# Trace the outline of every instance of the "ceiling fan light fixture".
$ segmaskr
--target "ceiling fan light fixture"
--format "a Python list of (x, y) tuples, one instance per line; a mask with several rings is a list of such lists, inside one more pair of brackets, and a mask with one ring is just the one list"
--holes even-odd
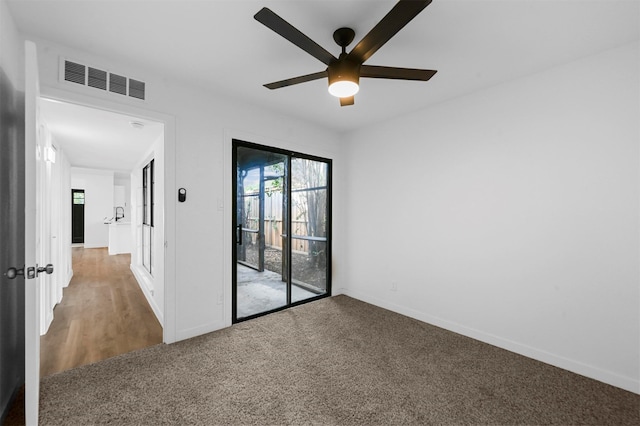
[(355, 95), (359, 90), (359, 86), (356, 82), (347, 80), (343, 80), (341, 81), (336, 81), (330, 84), (328, 88), (329, 93), (334, 96), (339, 98), (350, 97)]
[(340, 98), (350, 97), (355, 95), (359, 90), (359, 73), (360, 65), (346, 60), (341, 60), (327, 67), (329, 85), (328, 90), (331, 95)]

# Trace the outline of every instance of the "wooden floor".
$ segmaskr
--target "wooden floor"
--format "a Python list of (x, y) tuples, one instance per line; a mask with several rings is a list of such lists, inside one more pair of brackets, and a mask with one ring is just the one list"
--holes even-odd
[(54, 309), (54, 319), (46, 335), (41, 337), (41, 377), (153, 345), (162, 343), (162, 329), (130, 269), (130, 254), (109, 255), (106, 248), (87, 249), (74, 247), (72, 250), (74, 274), (70, 284), (64, 291), (63, 301)]

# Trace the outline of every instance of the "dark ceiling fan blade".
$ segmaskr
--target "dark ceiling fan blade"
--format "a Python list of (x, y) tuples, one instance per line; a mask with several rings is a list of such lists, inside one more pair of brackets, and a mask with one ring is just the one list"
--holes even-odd
[(327, 65), (336, 59), (333, 55), (290, 24), (282, 18), (269, 9), (265, 7), (254, 15), (255, 19), (263, 24), (289, 41)]
[(311, 81), (327, 77), (327, 73), (325, 69), (325, 71), (315, 73), (296, 77), (267, 84), (263, 86), (271, 89), (275, 89), (293, 85), (297, 84)]
[(350, 96), (352, 97), (346, 97), (340, 98), (340, 105), (343, 106), (347, 106), (354, 105), (354, 96)]
[(362, 65), (360, 71), (360, 77), (391, 79), (414, 80), (427, 81), (438, 72), (435, 70), (430, 70), (407, 68), (403, 68), (380, 66)]
[(400, 0), (382, 20), (360, 41), (348, 55), (349, 58), (362, 64), (409, 22), (431, 3), (432, 0)]

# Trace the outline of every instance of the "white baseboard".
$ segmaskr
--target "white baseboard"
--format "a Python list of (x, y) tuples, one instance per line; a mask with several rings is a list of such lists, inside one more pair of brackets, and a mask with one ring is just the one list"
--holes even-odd
[(100, 244), (86, 244), (86, 242), (83, 246), (83, 248), (87, 249), (104, 248), (108, 248), (108, 245)]
[(48, 309), (45, 315), (43, 327), (44, 327), (43, 331), (41, 328), (40, 332), (40, 335), (43, 336), (47, 333), (49, 329), (54, 318), (53, 309), (52, 307), (52, 309)]
[(139, 286), (152, 309), (156, 317), (163, 328), (164, 328), (164, 317), (162, 311), (157, 304), (153, 296), (153, 284), (146, 270), (142, 271), (137, 267), (130, 265), (130, 268)]
[(63, 284), (63, 288), (64, 288), (68, 287), (74, 275), (74, 273), (73, 269), (70, 269), (68, 277), (66, 280), (64, 286)]
[(436, 326), (492, 345), (575, 373), (640, 395), (640, 381), (570, 359), (485, 332), (442, 319), (425, 313), (370, 296), (361, 292), (346, 289), (342, 289), (344, 294), (351, 297)]
[(226, 325), (220, 322), (219, 322), (205, 324), (197, 327), (181, 330), (177, 330), (176, 335), (176, 341), (185, 340), (190, 338), (195, 337), (215, 331), (228, 327)]

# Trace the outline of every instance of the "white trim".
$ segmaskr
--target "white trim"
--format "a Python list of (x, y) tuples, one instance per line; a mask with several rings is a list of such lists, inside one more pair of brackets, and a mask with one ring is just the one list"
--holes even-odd
[[(25, 144), (25, 172), (25, 203), (24, 207), (25, 215), (25, 265), (35, 265), (39, 259), (38, 226), (38, 204), (37, 197), (40, 184), (36, 161), (37, 145), (37, 132), (39, 124), (39, 109), (38, 104), (40, 96), (38, 69), (37, 49), (35, 43), (26, 40), (24, 44), (25, 60)], [(31, 280), (24, 280), (25, 290), (25, 392), (24, 400), (25, 420), (27, 425), (37, 425), (39, 408), (40, 362), (41, 294), (41, 279), (37, 276)]]
[(222, 204), (223, 208), (223, 245), (222, 249), (223, 257), (222, 280), (223, 284), (222, 289), (222, 295), (218, 297), (219, 301), (222, 297), (223, 303), (223, 321), (225, 326), (230, 326), (232, 323), (232, 288), (233, 284), (232, 279), (232, 234), (231, 230), (232, 224), (232, 217), (233, 195), (232, 186), (234, 183), (232, 163), (232, 142), (235, 133), (225, 130), (224, 134), (223, 143), (223, 196)]
[(140, 288), (144, 294), (156, 317), (162, 326), (164, 327), (164, 318), (163, 314), (161, 310), (157, 304), (153, 296), (153, 278), (149, 274), (147, 270), (138, 266), (131, 264), (130, 268)]
[(563, 369), (635, 393), (640, 395), (640, 382), (632, 378), (622, 376), (613, 372), (601, 369), (564, 357), (488, 333), (456, 323), (380, 299), (368, 295), (362, 292), (345, 289), (342, 293), (354, 298), (427, 323), (474, 339)]
[[(74, 273), (73, 269), (70, 269), (68, 277), (68, 279), (66, 279), (65, 284), (62, 286), (66, 288), (70, 283), (74, 275)], [(60, 299), (59, 303), (61, 301)]]
[(227, 327), (227, 325), (216, 322), (211, 322), (213, 323), (208, 323), (195, 327), (187, 329), (182, 329), (178, 331), (177, 336), (177, 341), (184, 340), (199, 336), (219, 330)]
[(43, 336), (47, 333), (52, 322), (54, 318), (53, 309), (53, 308), (49, 309), (46, 309), (41, 316), (42, 318), (43, 316), (43, 322), (41, 332), (40, 331), (41, 336)]

